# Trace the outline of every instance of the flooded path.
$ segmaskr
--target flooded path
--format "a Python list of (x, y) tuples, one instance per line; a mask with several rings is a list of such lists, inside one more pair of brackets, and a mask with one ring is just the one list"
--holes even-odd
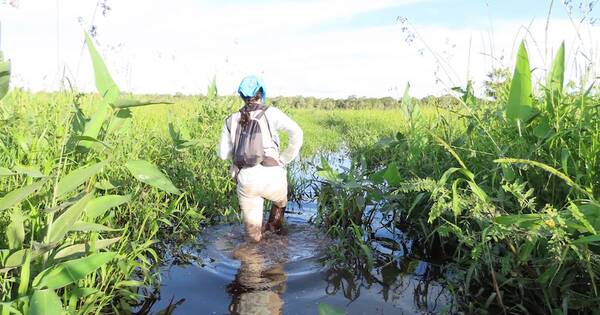
[[(411, 245), (410, 240), (403, 240), (401, 231), (389, 231), (382, 227), (377, 229), (375, 235), (377, 242), (373, 243), (375, 268), (370, 271), (326, 264), (328, 254), (334, 242), (308, 220), (316, 214), (316, 202), (310, 199), (300, 202), (291, 202), (286, 213), (287, 234), (283, 235), (267, 233), (261, 242), (254, 244), (245, 242), (243, 225), (232, 224), (209, 227), (197, 238), (198, 246), (183, 247), (186, 256), (192, 257), (191, 263), (182, 265), (168, 265), (161, 268), (162, 282), (159, 295), (151, 308), (150, 314), (318, 314), (319, 303), (325, 303), (351, 314), (426, 314), (439, 311), (447, 301), (443, 288), (431, 279), (432, 267), (426, 262), (404, 258)], [(294, 172), (296, 179), (305, 181), (298, 184), (305, 187), (301, 194), (311, 196), (309, 174), (315, 174), (311, 166)], [(343, 167), (344, 160), (337, 155), (328, 158), (337, 167)]]

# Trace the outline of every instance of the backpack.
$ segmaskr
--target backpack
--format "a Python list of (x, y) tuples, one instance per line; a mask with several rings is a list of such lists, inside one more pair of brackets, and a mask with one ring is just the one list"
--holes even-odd
[[(261, 127), (259, 121), (264, 117), (267, 106), (262, 106), (257, 109), (261, 111), (254, 117), (250, 116), (250, 120), (246, 125), (239, 124), (236, 130), (233, 152), (233, 162), (239, 169), (256, 166), (256, 165), (261, 164), (265, 166), (273, 166), (273, 161), (277, 166), (277, 161), (270, 157), (266, 157), (263, 142), (263, 137)], [(267, 119), (267, 127), (269, 133), (271, 134)], [(272, 139), (272, 135), (268, 138)]]

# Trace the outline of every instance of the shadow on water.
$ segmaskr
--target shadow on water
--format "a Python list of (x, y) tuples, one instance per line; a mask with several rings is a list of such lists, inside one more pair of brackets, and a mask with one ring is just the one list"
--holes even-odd
[[(422, 314), (439, 313), (450, 301), (447, 293), (437, 281), (441, 270), (434, 264), (412, 258), (412, 240), (404, 238), (403, 232), (383, 224), (374, 227), (372, 235), (373, 261), (372, 270), (350, 257), (345, 262), (332, 264), (329, 258), (335, 241), (330, 239), (318, 228), (309, 222), (316, 213), (317, 205), (314, 199), (313, 173), (316, 159), (290, 170), (293, 176), (296, 198), (292, 198), (286, 218), (286, 232), (281, 235), (267, 233), (260, 243), (246, 243), (243, 226), (239, 224), (220, 225), (207, 228), (194, 244), (181, 246), (177, 255), (186, 259), (172, 257), (171, 263), (160, 268), (162, 279), (161, 286), (138, 309), (138, 314), (317, 314), (319, 303), (326, 303), (342, 310), (349, 314)], [(328, 156), (329, 162), (336, 167), (343, 168), (347, 162), (344, 152)]]

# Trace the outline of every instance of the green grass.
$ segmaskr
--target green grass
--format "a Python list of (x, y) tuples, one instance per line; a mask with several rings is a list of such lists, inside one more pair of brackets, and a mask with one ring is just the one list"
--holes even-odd
[[(418, 242), (416, 247), (429, 254), (422, 258), (443, 261), (442, 280), (455, 297), (455, 310), (470, 313), (520, 313), (587, 314), (597, 312), (600, 306), (600, 251), (598, 234), (600, 230), (600, 129), (599, 95), (583, 80), (577, 92), (567, 92), (564, 87), (564, 46), (559, 49), (546, 83), (532, 88), (527, 52), (521, 44), (513, 78), (496, 86), (498, 98), (490, 101), (476, 100), (470, 82), (462, 92), (462, 106), (447, 113), (426, 116), (406, 103), (405, 128), (400, 128), (397, 136), (375, 145), (355, 141), (355, 168), (338, 175), (325, 165), (319, 175), (329, 183), (320, 190), (319, 220), (331, 234), (340, 240), (338, 257), (360, 257), (358, 264), (368, 262), (370, 254), (365, 248), (364, 231), (370, 229), (374, 211), (392, 218), (387, 224), (404, 228)], [(358, 163), (361, 156), (366, 163)]]

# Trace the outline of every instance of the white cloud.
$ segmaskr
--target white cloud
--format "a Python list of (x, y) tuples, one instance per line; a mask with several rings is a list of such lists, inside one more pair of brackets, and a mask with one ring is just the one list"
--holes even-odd
[[(98, 27), (99, 48), (113, 76), (122, 89), (140, 93), (199, 93), (204, 91), (209, 80), (216, 73), (220, 90), (224, 93), (233, 92), (242, 76), (251, 73), (263, 74), (271, 95), (308, 95), (342, 97), (350, 95), (383, 96), (399, 96), (405, 83), (410, 80), (413, 95), (442, 94), (446, 88), (467, 82), (467, 63), (470, 78), (480, 82), (492, 66), (490, 42), (494, 42), (494, 57), (504, 56), (503, 64), (510, 67), (520, 38), (526, 37), (522, 27), (530, 21), (514, 22), (494, 21), (493, 41), (488, 29), (446, 28), (416, 22), (413, 26), (423, 40), (408, 45), (400, 25), (354, 28), (330, 31), (319, 30), (318, 25), (368, 12), (411, 3), (418, 0), (395, 1), (389, 0), (363, 1), (355, 0), (293, 1), (252, 4), (223, 5), (219, 2), (188, 1), (108, 1), (112, 9), (105, 17), (97, 10), (94, 22)], [(93, 73), (87, 52), (83, 48), (83, 31), (77, 19), (81, 16), (89, 26), (97, 1), (66, 0), (50, 1), (22, 1), (19, 9), (0, 4), (0, 19), (2, 23), (2, 48), (12, 60), (16, 84), (36, 90), (57, 89), (63, 68), (80, 90), (93, 90)], [(570, 61), (577, 53), (577, 46), (598, 63), (598, 27), (582, 30), (583, 41), (576, 40), (574, 26), (564, 20), (551, 20), (548, 47), (554, 50), (563, 38), (567, 41)], [(528, 46), (534, 67), (543, 68), (549, 63), (544, 47), (544, 20), (532, 22), (530, 32), (538, 42), (538, 50), (529, 35)], [(450, 79), (440, 72), (444, 84), (436, 84), (435, 77), (436, 64), (431, 51), (446, 60)], [(426, 46), (431, 48), (420, 55), (419, 50)], [(543, 72), (537, 69), (533, 74), (543, 77)], [(469, 41), (471, 45), (469, 63)]]

